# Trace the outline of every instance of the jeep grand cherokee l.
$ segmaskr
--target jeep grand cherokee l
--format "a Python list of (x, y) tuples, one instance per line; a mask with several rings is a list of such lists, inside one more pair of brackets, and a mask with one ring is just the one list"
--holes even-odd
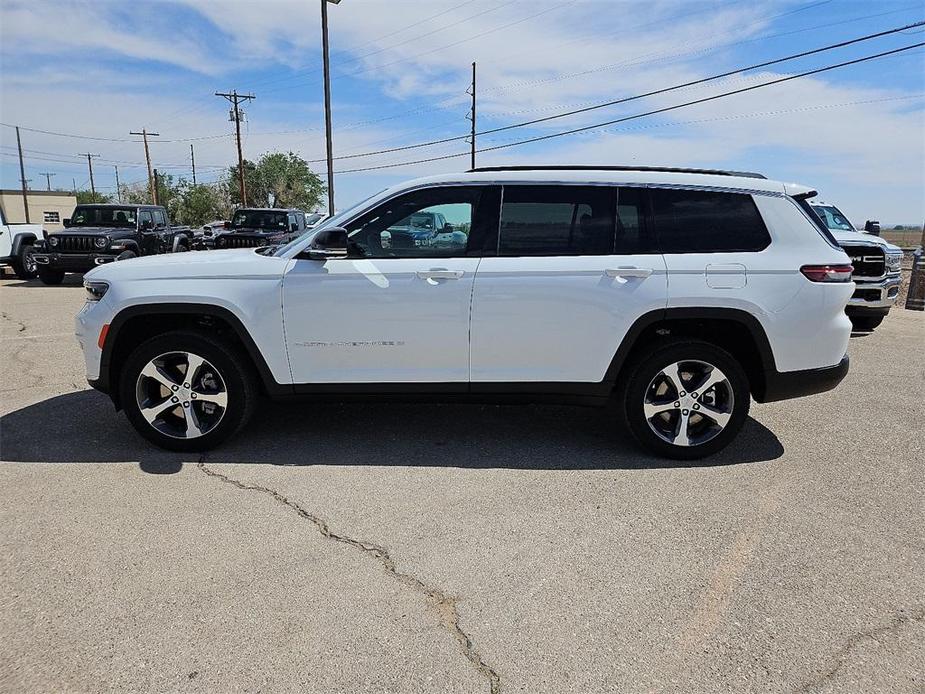
[[(202, 450), (216, 446), (245, 424), (258, 396), (334, 398), (346, 396), (543, 401), (601, 405), (617, 399), (622, 422), (642, 446), (659, 455), (687, 460), (713, 454), (731, 442), (747, 417), (751, 396), (763, 403), (835, 388), (847, 372), (850, 323), (843, 310), (854, 289), (848, 257), (786, 192), (784, 185), (754, 174), (688, 170), (548, 167), (489, 169), (425, 178), (384, 190), (284, 246), (153, 258), (103, 266), (86, 275), (87, 302), (75, 321), (90, 384), (107, 393), (142, 435), (159, 446), (177, 450)], [(394, 224), (422, 212), (441, 214), (468, 232), (460, 243), (444, 246), (383, 243)]]

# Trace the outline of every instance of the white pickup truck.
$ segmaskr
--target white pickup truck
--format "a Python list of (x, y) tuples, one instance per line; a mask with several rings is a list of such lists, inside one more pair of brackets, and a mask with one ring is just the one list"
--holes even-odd
[(11, 266), (17, 278), (24, 280), (31, 279), (36, 276), (36, 265), (33, 254), (33, 250), (36, 242), (44, 237), (44, 232), (42, 226), (37, 224), (8, 224), (1, 208), (0, 211), (0, 266)]

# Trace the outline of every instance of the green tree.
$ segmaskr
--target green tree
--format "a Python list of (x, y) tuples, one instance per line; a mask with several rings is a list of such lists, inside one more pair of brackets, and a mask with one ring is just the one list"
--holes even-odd
[(87, 190), (81, 190), (76, 192), (77, 204), (94, 204), (107, 203), (111, 202), (111, 197), (99, 192), (94, 192)]
[(199, 226), (207, 222), (223, 217), (223, 202), (218, 190), (213, 186), (201, 184), (193, 185), (183, 179), (179, 188), (178, 194), (179, 198), (177, 216), (178, 223), (194, 226)]
[[(256, 164), (245, 159), (244, 166), (248, 205), (257, 206), (291, 207), (311, 211), (320, 205), (326, 190), (319, 176), (313, 172), (305, 160), (294, 153), (271, 152), (263, 154)], [(229, 198), (236, 205), (240, 205), (239, 185), (236, 165), (229, 168), (229, 175), (226, 187)]]

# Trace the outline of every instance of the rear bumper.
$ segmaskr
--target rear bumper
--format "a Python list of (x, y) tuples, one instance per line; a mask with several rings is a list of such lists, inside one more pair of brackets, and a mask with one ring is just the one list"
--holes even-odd
[(835, 388), (844, 378), (847, 374), (849, 369), (849, 358), (846, 354), (836, 366), (788, 372), (781, 372), (775, 371), (765, 372), (765, 387), (763, 393), (755, 395), (755, 399), (760, 402), (770, 402), (806, 396), (824, 392)]
[(34, 258), (39, 267), (70, 272), (85, 272), (99, 265), (117, 260), (115, 255), (92, 253), (85, 254), (69, 253), (35, 253)]

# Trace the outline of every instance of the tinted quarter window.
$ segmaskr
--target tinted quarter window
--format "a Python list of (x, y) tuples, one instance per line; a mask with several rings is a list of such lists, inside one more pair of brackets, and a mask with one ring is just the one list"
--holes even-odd
[(605, 186), (504, 186), (499, 245), (499, 256), (512, 256), (608, 255), (613, 253), (614, 230), (613, 189)]
[(663, 253), (760, 251), (770, 244), (770, 237), (751, 195), (740, 193), (663, 189), (653, 189), (653, 207), (657, 237)]
[(158, 228), (163, 228), (167, 226), (166, 215), (163, 210), (154, 210), (153, 213), (155, 221), (155, 226)]
[(138, 215), (138, 219), (139, 227), (143, 227), (146, 223), (147, 224), (153, 227), (153, 220), (152, 213), (147, 210), (141, 210)]

